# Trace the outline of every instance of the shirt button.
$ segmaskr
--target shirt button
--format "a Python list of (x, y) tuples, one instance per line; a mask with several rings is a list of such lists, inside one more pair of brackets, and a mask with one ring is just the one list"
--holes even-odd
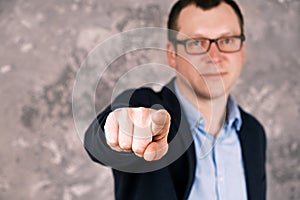
[(199, 122), (201, 124), (205, 121), (202, 119), (200, 119)]
[(219, 177), (219, 181), (222, 182), (223, 182), (223, 177), (221, 177), (223, 176)]

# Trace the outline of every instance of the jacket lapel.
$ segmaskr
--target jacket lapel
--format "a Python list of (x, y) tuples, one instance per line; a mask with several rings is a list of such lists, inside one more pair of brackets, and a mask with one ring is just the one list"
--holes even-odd
[[(169, 132), (174, 135), (170, 135), (169, 140), (173, 139), (176, 134), (181, 138), (179, 138), (178, 148), (180, 146), (184, 147), (188, 147), (187, 151), (181, 156), (181, 160), (185, 161), (181, 164), (183, 169), (187, 169), (187, 171), (183, 170), (181, 171), (182, 173), (186, 172), (187, 179), (187, 183), (182, 185), (183, 193), (177, 198), (183, 199), (187, 199), (193, 184), (195, 175), (196, 160), (194, 144), (192, 134), (190, 131), (189, 125), (186, 117), (175, 94), (174, 83), (175, 79), (172, 79), (165, 87), (170, 91), (164, 93), (164, 95), (168, 100), (168, 105), (166, 105), (170, 110), (172, 112), (172, 116), (174, 116), (174, 126), (175, 130)], [(176, 132), (180, 133), (179, 136)]]
[(243, 121), (241, 129), (238, 133), (238, 134), (240, 141), (242, 151), (243, 159), (247, 189), (248, 200), (258, 200), (261, 192), (260, 189), (262, 173), (261, 172), (262, 167), (262, 163), (258, 156), (260, 152), (259, 148), (257, 148), (257, 143), (259, 142), (259, 138), (256, 137), (256, 131), (254, 127), (253, 129), (253, 125), (246, 115), (243, 110), (239, 109), (241, 110), (242, 121)]

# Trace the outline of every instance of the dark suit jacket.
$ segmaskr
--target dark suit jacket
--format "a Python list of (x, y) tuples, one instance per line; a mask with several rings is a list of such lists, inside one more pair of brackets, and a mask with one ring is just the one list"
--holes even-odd
[[(173, 82), (169, 82), (160, 92), (155, 92), (148, 88), (126, 91), (116, 98), (113, 104), (106, 108), (94, 121), (90, 126), (85, 135), (85, 147), (92, 160), (102, 164), (112, 166), (115, 184), (115, 195), (116, 199), (133, 200), (175, 200), (187, 199), (193, 183), (195, 175), (195, 150), (187, 120), (174, 93)], [(127, 153), (118, 153), (113, 151), (106, 145), (103, 128), (107, 115), (114, 109), (122, 107), (152, 107), (159, 104), (164, 107), (171, 114), (171, 125), (168, 137), (169, 145), (168, 153), (159, 161), (147, 162), (137, 156)], [(266, 171), (265, 167), (266, 155), (266, 141), (264, 129), (258, 121), (252, 116), (245, 112), (240, 108), (242, 120), (242, 126), (238, 134), (242, 150), (247, 188), (248, 200), (266, 200)], [(179, 151), (184, 152), (182, 155)], [(173, 161), (174, 157), (178, 158)], [(165, 167), (161, 168), (162, 164)]]

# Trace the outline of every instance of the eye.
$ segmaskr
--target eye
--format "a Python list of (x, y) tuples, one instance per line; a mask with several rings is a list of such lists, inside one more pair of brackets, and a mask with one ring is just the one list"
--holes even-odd
[(193, 40), (191, 44), (193, 46), (200, 46), (201, 45), (200, 41), (194, 40)]
[(222, 38), (224, 39), (220, 40), (220, 43), (223, 44), (233, 44), (235, 42), (235, 38)]
[(233, 41), (233, 39), (231, 38), (226, 38), (224, 41), (226, 44), (234, 42)]
[(200, 40), (202, 39), (198, 40), (190, 40), (192, 41), (188, 42), (188, 46), (191, 47), (202, 47), (206, 45), (206, 41), (204, 40)]

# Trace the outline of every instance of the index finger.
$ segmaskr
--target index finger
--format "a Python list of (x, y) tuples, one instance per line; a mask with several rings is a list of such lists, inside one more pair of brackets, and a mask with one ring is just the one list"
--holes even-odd
[(153, 136), (158, 135), (156, 134), (161, 134), (168, 130), (170, 125), (170, 120), (171, 118), (169, 114), (165, 109), (163, 109), (153, 112), (151, 117), (152, 123), (152, 130)]

